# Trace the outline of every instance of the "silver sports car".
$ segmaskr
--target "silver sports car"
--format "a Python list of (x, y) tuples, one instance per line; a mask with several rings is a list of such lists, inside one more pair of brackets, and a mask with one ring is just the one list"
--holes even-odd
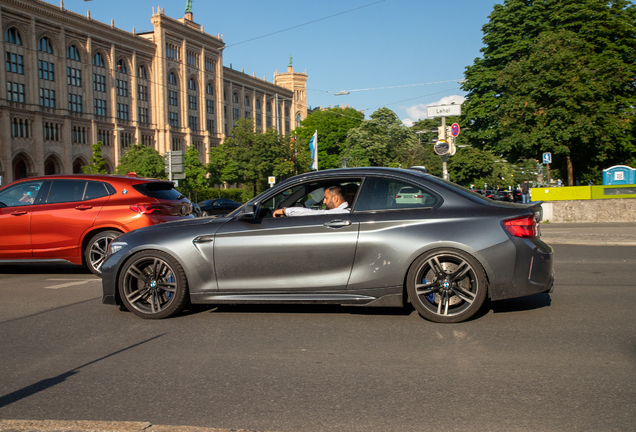
[[(517, 204), (492, 200), (418, 170), (381, 168), (352, 168), (313, 172), (290, 178), (263, 193), (224, 217), (196, 219), (147, 227), (120, 236), (111, 243), (108, 256), (102, 268), (103, 303), (123, 306), (141, 318), (158, 319), (178, 314), (188, 302), (203, 304), (276, 303), (298, 304), (317, 303), (365, 306), (402, 307), (409, 303), (426, 319), (442, 323), (462, 322), (474, 315), (487, 298), (497, 300), (551, 292), (553, 284), (552, 249), (539, 238), (540, 204)], [(325, 211), (324, 206), (339, 198), (337, 209)], [(273, 217), (277, 209), (285, 209), (286, 217)]]

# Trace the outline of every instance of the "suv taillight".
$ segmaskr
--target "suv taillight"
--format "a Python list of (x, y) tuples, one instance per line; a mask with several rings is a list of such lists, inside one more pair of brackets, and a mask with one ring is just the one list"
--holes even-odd
[(539, 229), (538, 224), (534, 216), (525, 216), (504, 221), (504, 226), (510, 234), (516, 237), (525, 238), (539, 238)]
[(140, 204), (132, 205), (130, 207), (131, 210), (141, 214), (169, 215), (173, 214), (172, 213), (173, 207), (168, 205), (155, 204), (147, 203)]

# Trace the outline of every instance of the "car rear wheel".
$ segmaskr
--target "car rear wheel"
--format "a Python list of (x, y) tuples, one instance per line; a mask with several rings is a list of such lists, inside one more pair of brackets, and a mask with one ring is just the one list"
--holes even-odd
[(468, 254), (458, 250), (446, 250), (438, 249), (430, 252), (418, 258), (413, 264), (407, 275), (407, 290), (410, 301), (419, 313), (428, 320), (441, 323), (455, 323), (465, 321), (475, 314), (481, 307), (486, 297), (487, 285), (484, 270), (476, 259)]
[(202, 217), (208, 217), (209, 215), (207, 211), (202, 211)]
[(103, 231), (93, 236), (89, 241), (86, 246), (84, 253), (85, 262), (90, 271), (101, 278), (101, 268), (104, 261), (106, 259), (108, 247), (112, 240), (121, 234), (120, 231)]
[(142, 318), (151, 319), (167, 318), (181, 311), (187, 302), (187, 282), (184, 270), (178, 262), (169, 254), (159, 251), (144, 251), (135, 255), (123, 266), (119, 280), (119, 291), (121, 300), (128, 310)]

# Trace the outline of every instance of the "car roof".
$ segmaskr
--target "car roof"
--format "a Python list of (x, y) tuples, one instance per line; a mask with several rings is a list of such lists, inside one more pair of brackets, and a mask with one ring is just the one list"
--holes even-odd
[(341, 168), (310, 172), (301, 174), (287, 179), (280, 183), (281, 184), (303, 180), (318, 179), (336, 177), (345, 177), (350, 176), (352, 177), (372, 175), (392, 175), (413, 177), (428, 178), (432, 177), (431, 175), (418, 170), (405, 169), (399, 168), (373, 167), (360, 167), (358, 168)]
[(57, 179), (61, 179), (65, 180), (69, 179), (92, 180), (105, 181), (107, 182), (112, 181), (116, 182), (124, 180), (137, 184), (137, 183), (160, 182), (167, 182), (169, 180), (138, 177), (120, 175), (98, 174), (55, 174), (53, 175), (39, 176), (20, 179), (9, 184), (30, 181), (36, 181), (40, 180), (43, 181)]

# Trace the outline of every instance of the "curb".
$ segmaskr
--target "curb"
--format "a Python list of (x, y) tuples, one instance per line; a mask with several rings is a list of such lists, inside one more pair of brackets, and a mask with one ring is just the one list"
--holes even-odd
[(33, 420), (0, 420), (0, 432), (258, 432), (253, 430), (237, 429), (225, 429), (183, 426), (159, 425), (154, 425), (148, 422), (125, 422), (103, 421), (68, 421), (46, 420), (39, 421)]

